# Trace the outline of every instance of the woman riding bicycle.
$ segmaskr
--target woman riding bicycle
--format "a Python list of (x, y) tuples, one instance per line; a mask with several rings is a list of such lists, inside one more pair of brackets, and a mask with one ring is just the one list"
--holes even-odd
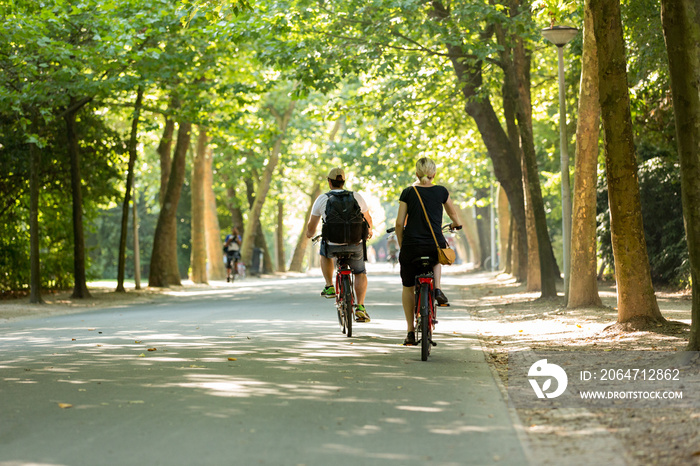
[(418, 181), (403, 190), (400, 196), (400, 202), (395, 227), (396, 236), (400, 246), (399, 263), (403, 287), (402, 294), (402, 302), (406, 320), (408, 333), (403, 345), (415, 345), (414, 304), (415, 276), (421, 273), (420, 267), (413, 262), (416, 257), (430, 256), (434, 274), (435, 297), (439, 304), (447, 304), (448, 300), (440, 289), (441, 266), (438, 262), (436, 244), (425, 217), (421, 203), (414, 187), (418, 189), (431, 224), (441, 248), (445, 247), (446, 242), (441, 229), (443, 213), (443, 207), (452, 221), (452, 228), (461, 225), (454, 205), (446, 188), (432, 183), (436, 173), (436, 165), (430, 158), (424, 157), (416, 162), (416, 176)]

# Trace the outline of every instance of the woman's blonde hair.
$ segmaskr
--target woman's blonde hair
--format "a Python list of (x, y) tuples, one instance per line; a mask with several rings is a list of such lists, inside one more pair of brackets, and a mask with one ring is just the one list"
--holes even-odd
[(421, 183), (426, 183), (434, 177), (436, 173), (436, 165), (434, 161), (427, 157), (422, 157), (417, 161), (416, 166), (416, 175), (419, 179)]

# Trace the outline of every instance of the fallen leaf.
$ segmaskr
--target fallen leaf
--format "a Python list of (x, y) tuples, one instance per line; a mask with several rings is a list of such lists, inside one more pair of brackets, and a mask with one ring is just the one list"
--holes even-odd
[(145, 357), (145, 355), (146, 354), (142, 353), (137, 357)]
[(76, 341), (76, 339), (74, 338), (70, 339), (73, 341)]
[(517, 331), (520, 333), (521, 333), (524, 331), (522, 330)]
[(72, 408), (73, 406), (72, 404), (66, 403), (58, 403), (59, 408), (64, 409)]
[(582, 327), (580, 324), (576, 324), (576, 325), (578, 328), (582, 328)]
[(236, 361), (237, 359), (238, 358), (229, 357), (228, 360), (231, 361)]
[(130, 401), (127, 403), (132, 404), (142, 404), (146, 403), (142, 400), (132, 400), (134, 401)]
[(94, 331), (97, 329), (93, 328), (89, 328), (88, 331)]
[(157, 348), (153, 347), (154, 348), (149, 348), (146, 350), (150, 352), (153, 351), (157, 351)]
[(143, 342), (137, 340), (136, 342), (135, 340), (135, 344), (139, 344)]

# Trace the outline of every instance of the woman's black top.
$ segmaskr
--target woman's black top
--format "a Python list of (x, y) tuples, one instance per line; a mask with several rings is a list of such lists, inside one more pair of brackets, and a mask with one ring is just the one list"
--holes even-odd
[[(407, 203), (407, 222), (403, 232), (402, 248), (406, 246), (422, 246), (434, 244), (434, 240), (430, 230), (428, 227), (423, 209), (413, 186), (409, 186), (403, 190), (400, 196), (400, 201)], [(446, 242), (441, 230), (443, 214), (443, 204), (449, 199), (449, 192), (445, 187), (437, 185), (427, 187), (417, 187), (431, 223), (436, 238), (441, 247), (445, 247)]]

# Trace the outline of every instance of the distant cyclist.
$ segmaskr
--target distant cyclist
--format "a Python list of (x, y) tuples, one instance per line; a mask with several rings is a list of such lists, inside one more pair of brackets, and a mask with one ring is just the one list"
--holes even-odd
[(417, 161), (415, 174), (418, 179), (414, 184), (404, 189), (400, 196), (400, 202), (395, 226), (396, 235), (400, 248), (399, 260), (401, 277), (403, 286), (402, 302), (408, 327), (408, 333), (404, 345), (415, 345), (414, 312), (415, 277), (420, 271), (413, 261), (416, 257), (429, 256), (434, 267), (435, 297), (439, 304), (447, 304), (448, 300), (440, 289), (441, 267), (438, 263), (436, 245), (426, 220), (416, 189), (418, 189), (434, 232), (441, 247), (445, 247), (446, 241), (441, 231), (443, 212), (443, 207), (452, 221), (453, 227), (461, 224), (449, 193), (445, 187), (432, 183), (436, 173), (436, 165), (430, 158), (424, 157)]
[(242, 240), (237, 227), (233, 227), (231, 234), (226, 236), (223, 248), (226, 255), (227, 282), (233, 281), (234, 276), (237, 272), (237, 266), (241, 256), (240, 251)]
[(320, 249), (321, 268), (325, 281), (325, 286), (320, 295), (327, 298), (335, 298), (335, 290), (333, 285), (334, 265), (333, 258), (335, 253), (344, 252), (353, 252), (348, 264), (355, 275), (355, 294), (358, 303), (355, 312), (356, 322), (369, 322), (370, 318), (364, 305), (364, 301), (367, 289), (367, 279), (365, 267), (366, 253), (366, 247), (365, 240), (372, 237), (372, 220), (366, 203), (362, 196), (356, 192), (346, 191), (344, 187), (345, 181), (345, 174), (343, 168), (333, 168), (328, 175), (329, 192), (322, 194), (315, 200), (307, 227), (306, 235), (309, 239), (314, 236), (319, 220), (323, 219), (322, 238)]

